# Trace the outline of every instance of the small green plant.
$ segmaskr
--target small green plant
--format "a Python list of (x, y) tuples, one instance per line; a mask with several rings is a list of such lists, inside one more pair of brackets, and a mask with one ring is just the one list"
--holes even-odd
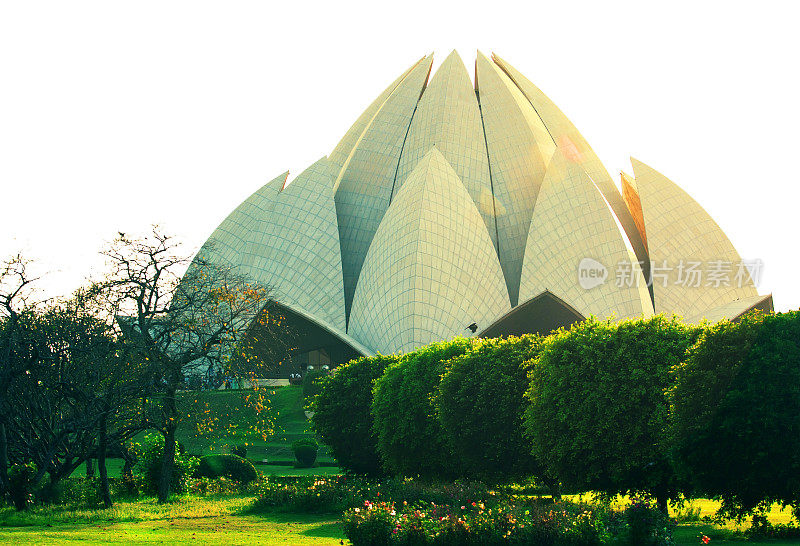
[(625, 510), (623, 515), (627, 528), (627, 544), (634, 546), (667, 546), (672, 544), (672, 524), (663, 512), (645, 500), (634, 498), (631, 503)]
[(8, 474), (11, 500), (16, 510), (21, 511), (27, 510), (33, 501), (33, 496), (32, 492), (33, 486), (33, 480), (37, 472), (37, 467), (32, 461), (27, 463), (16, 463), (11, 466)]
[(315, 464), (319, 448), (318, 444), (315, 440), (308, 438), (303, 438), (292, 443), (292, 449), (296, 459), (298, 468), (310, 468)]
[(692, 504), (688, 504), (688, 505), (677, 509), (675, 515), (675, 519), (677, 523), (695, 523), (701, 521), (700, 513), (702, 508), (693, 506)]

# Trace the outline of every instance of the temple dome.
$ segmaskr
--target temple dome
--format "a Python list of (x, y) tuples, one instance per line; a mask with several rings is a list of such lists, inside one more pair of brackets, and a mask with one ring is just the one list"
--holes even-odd
[[(432, 55), (419, 59), (376, 98), (332, 151), (286, 185), (287, 172), (260, 188), (221, 223), (201, 251), (205, 257), (232, 266), (273, 290), (275, 301), (319, 334), (309, 338), (341, 341), (347, 355), (406, 351), (430, 342), (462, 335), (499, 335), (549, 331), (589, 316), (622, 318), (675, 313), (692, 320), (735, 318), (750, 309), (772, 309), (771, 296), (759, 296), (745, 264), (718, 225), (685, 191), (646, 164), (632, 159), (633, 177), (623, 173), (620, 190), (578, 130), (540, 90), (501, 57), (476, 55), (474, 86), (463, 62), (454, 50), (431, 77)], [(685, 282), (688, 264), (714, 275), (714, 281)]]

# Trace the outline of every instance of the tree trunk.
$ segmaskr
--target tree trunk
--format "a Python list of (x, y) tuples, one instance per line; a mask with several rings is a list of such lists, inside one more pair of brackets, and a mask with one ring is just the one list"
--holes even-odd
[(176, 389), (170, 386), (167, 390), (164, 403), (164, 411), (166, 419), (164, 436), (165, 440), (164, 450), (158, 492), (158, 503), (165, 503), (170, 494), (171, 482), (174, 467), (176, 448), (176, 442), (175, 435), (177, 424)]
[(134, 462), (133, 457), (127, 448), (123, 441), (119, 443), (119, 444), (124, 462), (122, 470), (122, 481), (128, 493), (132, 494), (137, 490), (136, 487), (133, 476), (133, 468)]
[(101, 495), (103, 502), (105, 508), (111, 508), (113, 504), (111, 499), (109, 483), (106, 464), (107, 440), (107, 421), (105, 413), (100, 420), (98, 455), (98, 466), (101, 484)]
[(560, 482), (554, 479), (546, 479), (545, 482), (549, 489), (551, 493), (552, 498), (555, 503), (562, 501)]
[(4, 423), (0, 423), (0, 503), (9, 490), (8, 471), (8, 463), (7, 440), (6, 429)]
[(85, 462), (86, 474), (86, 478), (93, 478), (94, 476), (94, 467), (93, 460), (91, 457), (87, 457), (86, 461)]
[(656, 500), (658, 509), (666, 516), (668, 516), (668, 496), (666, 493), (658, 492), (656, 495)]

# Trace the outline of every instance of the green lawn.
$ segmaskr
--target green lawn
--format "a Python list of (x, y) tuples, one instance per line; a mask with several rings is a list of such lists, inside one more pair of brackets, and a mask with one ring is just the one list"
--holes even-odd
[(92, 544), (201, 543), (235, 545), (269, 544), (328, 545), (339, 544), (344, 537), (336, 515), (294, 515), (279, 514), (263, 516), (237, 515), (239, 511), (251, 501), (251, 496), (231, 499), (210, 499), (186, 498), (164, 505), (157, 505), (153, 499), (130, 503), (118, 502), (113, 509), (106, 511), (95, 509), (70, 510), (58, 507), (44, 507), (21, 516), (8, 509), (0, 509), (0, 543), (45, 544), (79, 543)]

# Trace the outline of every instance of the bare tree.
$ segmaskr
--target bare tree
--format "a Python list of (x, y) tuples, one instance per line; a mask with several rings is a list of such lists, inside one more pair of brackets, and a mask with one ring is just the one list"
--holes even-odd
[[(209, 366), (229, 370), (232, 362), (237, 362), (239, 371), (248, 370), (253, 373), (263, 363), (247, 348), (246, 335), (247, 327), (258, 317), (269, 317), (270, 290), (239, 275), (234, 269), (214, 264), (208, 258), (208, 248), (192, 261), (180, 253), (180, 245), (156, 226), (146, 238), (132, 238), (121, 233), (104, 253), (110, 263), (111, 272), (102, 287), (116, 314), (124, 338), (142, 362), (147, 363), (152, 389), (158, 391), (158, 411), (148, 424), (163, 435), (165, 440), (164, 455), (158, 490), (159, 501), (164, 502), (170, 494), (170, 481), (173, 470), (176, 446), (176, 432), (180, 418), (177, 405), (177, 393), (184, 385), (187, 376), (204, 372)], [(279, 327), (280, 321), (262, 319), (269, 330)]]

